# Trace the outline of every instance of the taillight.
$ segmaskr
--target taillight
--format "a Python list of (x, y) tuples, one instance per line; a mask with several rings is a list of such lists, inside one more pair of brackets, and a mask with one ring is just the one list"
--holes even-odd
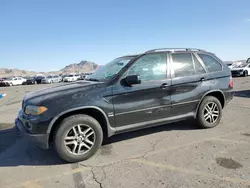
[(230, 79), (230, 83), (229, 84), (230, 88), (233, 88), (233, 80), (231, 75)]

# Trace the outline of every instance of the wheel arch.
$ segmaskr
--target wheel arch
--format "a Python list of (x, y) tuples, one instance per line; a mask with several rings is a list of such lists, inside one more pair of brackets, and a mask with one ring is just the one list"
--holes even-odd
[(48, 129), (47, 130), (47, 134), (49, 134), (49, 142), (51, 142), (53, 138), (56, 128), (59, 126), (61, 121), (67, 117), (77, 114), (85, 114), (90, 116), (96, 119), (100, 124), (102, 128), (104, 137), (109, 137), (114, 134), (114, 131), (110, 125), (108, 118), (106, 114), (101, 108), (94, 106), (84, 106), (86, 107), (81, 107), (70, 109), (61, 113), (55, 117), (53, 119), (49, 125)]
[(203, 96), (199, 102), (197, 106), (195, 114), (195, 119), (197, 116), (197, 114), (201, 103), (206, 96), (212, 96), (216, 98), (220, 101), (222, 108), (223, 109), (225, 105), (225, 100), (226, 102), (225, 96), (221, 90), (213, 90), (209, 91), (203, 95)]

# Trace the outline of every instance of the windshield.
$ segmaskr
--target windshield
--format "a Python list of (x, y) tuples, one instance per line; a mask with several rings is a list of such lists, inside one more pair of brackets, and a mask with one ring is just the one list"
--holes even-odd
[(75, 75), (70, 75), (67, 77), (73, 77)]
[(102, 81), (106, 81), (113, 78), (133, 57), (123, 57), (121, 58), (117, 58), (96, 70), (93, 74), (88, 75), (87, 79), (85, 80)]
[(52, 76), (48, 76), (47, 78), (54, 78)]

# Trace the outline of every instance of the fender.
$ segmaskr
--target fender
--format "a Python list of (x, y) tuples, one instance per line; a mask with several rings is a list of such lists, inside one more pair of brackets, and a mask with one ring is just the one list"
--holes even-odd
[(52, 129), (52, 128), (57, 120), (62, 116), (70, 112), (77, 111), (77, 110), (90, 109), (95, 109), (102, 113), (106, 121), (107, 125), (108, 137), (112, 136), (114, 134), (115, 130), (116, 129), (112, 128), (110, 124), (107, 116), (105, 112), (100, 108), (96, 106), (82, 106), (84, 107), (79, 107), (70, 109), (63, 112), (62, 112), (52, 119), (52, 120), (49, 125), (47, 130), (47, 134), (51, 134), (50, 133)]
[(225, 96), (223, 92), (220, 90), (211, 90), (207, 92), (202, 96), (202, 97), (197, 106), (196, 110), (194, 114), (194, 118), (196, 119), (199, 107), (201, 102), (203, 101), (204, 97), (211, 93), (215, 92), (219, 92), (223, 95), (224, 101), (225, 103), (226, 99), (225, 101)]

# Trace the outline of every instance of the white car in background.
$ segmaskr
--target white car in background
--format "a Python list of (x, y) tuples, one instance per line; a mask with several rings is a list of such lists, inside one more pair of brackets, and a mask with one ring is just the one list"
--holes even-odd
[(2, 82), (5, 83), (6, 86), (10, 86), (21, 85), (26, 82), (26, 79), (25, 79), (21, 77), (10, 77), (12, 78), (8, 78)]
[(250, 64), (244, 63), (237, 63), (239, 64), (234, 64), (231, 70), (232, 76), (246, 76), (250, 75)]
[(41, 82), (45, 84), (57, 83), (60, 82), (60, 77), (55, 75), (51, 75), (47, 77), (44, 78), (44, 80), (43, 78)]
[(72, 82), (76, 81), (80, 79), (80, 75), (76, 74), (71, 74), (63, 78), (63, 82)]

